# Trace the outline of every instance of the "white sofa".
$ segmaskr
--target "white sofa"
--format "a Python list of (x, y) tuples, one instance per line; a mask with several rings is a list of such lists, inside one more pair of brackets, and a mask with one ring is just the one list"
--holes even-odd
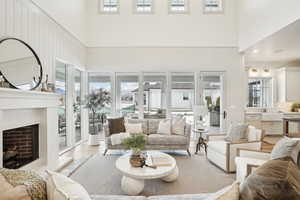
[(256, 150), (261, 150), (262, 141), (263, 135), (263, 131), (252, 126), (249, 126), (247, 132), (247, 137), (248, 135), (247, 141), (243, 142), (235, 142), (237, 143), (225, 141), (226, 134), (221, 134), (215, 135), (209, 134), (207, 135), (208, 143), (207, 154), (207, 158), (213, 163), (228, 173), (235, 172), (236, 170), (235, 162), (235, 158), (237, 154), (237, 149), (240, 148), (244, 148)]

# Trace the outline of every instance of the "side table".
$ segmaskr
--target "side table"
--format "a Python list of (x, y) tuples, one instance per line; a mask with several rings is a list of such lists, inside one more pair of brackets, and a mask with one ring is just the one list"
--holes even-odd
[(208, 131), (204, 129), (194, 129), (193, 131), (194, 133), (199, 134), (198, 142), (196, 146), (196, 150), (195, 154), (199, 153), (197, 152), (201, 150), (201, 148), (204, 148), (206, 155), (207, 153), (207, 145), (206, 141), (203, 137), (204, 132), (205, 133), (208, 133)]

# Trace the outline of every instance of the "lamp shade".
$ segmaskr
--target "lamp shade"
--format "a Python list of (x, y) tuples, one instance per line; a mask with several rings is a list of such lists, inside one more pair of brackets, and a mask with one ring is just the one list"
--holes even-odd
[(204, 116), (208, 114), (208, 110), (206, 106), (204, 105), (194, 105), (193, 107), (193, 111), (195, 116)]

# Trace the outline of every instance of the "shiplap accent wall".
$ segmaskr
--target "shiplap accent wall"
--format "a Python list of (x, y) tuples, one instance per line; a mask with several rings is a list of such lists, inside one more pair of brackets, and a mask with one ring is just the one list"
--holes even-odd
[(55, 60), (60, 59), (65, 61), (70, 64), (74, 65), (81, 68), (84, 68), (86, 61), (86, 47), (78, 40), (57, 23), (44, 12), (30, 0), (0, 0), (0, 38), (7, 37), (15, 37), (23, 40), (33, 47), (39, 56), (43, 65), (44, 75), (48, 74), (51, 81), (55, 81)]

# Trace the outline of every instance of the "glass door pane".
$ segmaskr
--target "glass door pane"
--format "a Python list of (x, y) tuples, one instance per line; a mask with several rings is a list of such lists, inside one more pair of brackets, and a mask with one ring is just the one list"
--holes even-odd
[(221, 131), (221, 127), (223, 118), (222, 106), (223, 96), (222, 75), (219, 74), (221, 73), (207, 72), (208, 73), (203, 72), (200, 76), (200, 93), (202, 97), (201, 101), (205, 104), (208, 109), (208, 112), (204, 118), (205, 124), (206, 127), (213, 132), (218, 133)]
[(188, 122), (193, 122), (193, 113), (192, 108), (194, 104), (195, 100), (194, 95), (194, 73), (172, 73), (171, 76), (171, 82), (172, 80), (171, 89), (171, 105), (172, 115), (178, 115), (185, 116)]
[(56, 92), (57, 93), (62, 95), (62, 102), (59, 108), (58, 109), (58, 116), (59, 120), (58, 122), (59, 142), (59, 150), (62, 151), (68, 147), (67, 127), (66, 126), (67, 123), (66, 118), (66, 103), (67, 87), (66, 82), (67, 84), (67, 68), (65, 64), (57, 61), (56, 64), (56, 80), (55, 84)]
[[(103, 74), (99, 73), (89, 73), (88, 81), (89, 93), (90, 94), (97, 94), (100, 90), (105, 91), (109, 93), (111, 98), (112, 87), (111, 89), (111, 77), (108, 75)], [(89, 130), (90, 132), (94, 130), (94, 124), (92, 123), (95, 123), (96, 131), (101, 133), (100, 134), (101, 138), (104, 139), (104, 135), (102, 130), (102, 126), (104, 122), (106, 117), (112, 114), (112, 104), (110, 103), (106, 105), (104, 106), (106, 107), (97, 110), (96, 113), (94, 121), (93, 119), (93, 115), (91, 111), (89, 111)]]
[(116, 93), (117, 99), (116, 98), (117, 106), (117, 112), (119, 112), (122, 116), (126, 116), (130, 118), (138, 118), (138, 104), (139, 82), (138, 75), (136, 74), (122, 73), (118, 73), (116, 79), (117, 95)]
[(74, 74), (74, 104), (73, 102), (74, 110), (74, 114), (75, 132), (75, 143), (80, 142), (82, 138), (81, 129), (81, 71), (75, 69)]
[(166, 74), (164, 73), (144, 73), (143, 81), (144, 79), (143, 86), (144, 90), (143, 94), (144, 98), (144, 117), (145, 119), (154, 118), (166, 118)]

